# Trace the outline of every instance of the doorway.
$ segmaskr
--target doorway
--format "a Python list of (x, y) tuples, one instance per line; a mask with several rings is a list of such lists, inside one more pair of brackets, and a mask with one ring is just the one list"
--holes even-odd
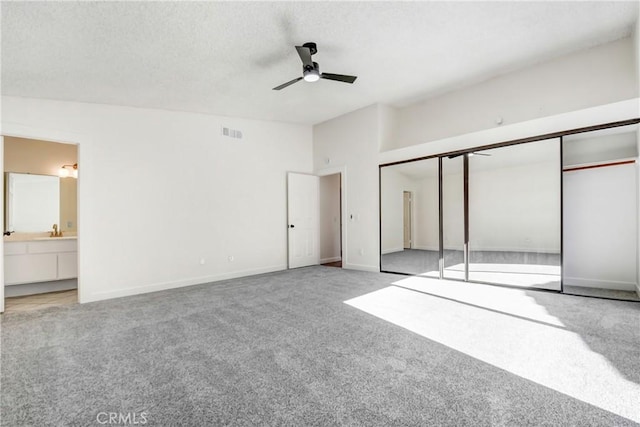
[(320, 176), (320, 201), (319, 205), (320, 211), (320, 263), (325, 266), (336, 267), (342, 268), (342, 206), (341, 199), (342, 191), (341, 184), (342, 178), (340, 173), (336, 173), (330, 175)]
[(347, 237), (346, 221), (344, 207), (346, 203), (346, 171), (344, 167), (322, 169), (315, 174), (287, 172), (287, 256), (289, 269), (314, 265), (322, 265), (343, 268), (350, 268), (348, 262)]
[(31, 311), (56, 306), (78, 303), (77, 220), (78, 145), (61, 143), (19, 137), (3, 136), (2, 150), (5, 182), (4, 205), (4, 246), (3, 299), (5, 312), (18, 312)]

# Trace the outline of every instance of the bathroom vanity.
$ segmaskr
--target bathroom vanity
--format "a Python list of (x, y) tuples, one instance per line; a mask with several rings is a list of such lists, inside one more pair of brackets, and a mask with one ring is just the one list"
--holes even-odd
[(77, 278), (77, 237), (72, 237), (59, 237), (53, 238), (43, 237), (22, 241), (4, 241), (5, 286), (32, 283), (58, 281)]

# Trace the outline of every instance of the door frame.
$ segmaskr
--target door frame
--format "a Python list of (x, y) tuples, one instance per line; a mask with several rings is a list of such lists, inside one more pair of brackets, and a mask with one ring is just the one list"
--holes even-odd
[[(75, 145), (77, 150), (77, 160), (80, 165), (84, 165), (83, 146), (83, 141), (87, 141), (88, 138), (82, 134), (45, 128), (35, 128), (31, 126), (10, 122), (1, 122), (2, 131), (0, 135), (0, 159), (4, 165), (4, 137), (13, 137), (40, 140), (50, 142)], [(85, 233), (82, 227), (82, 210), (81, 205), (82, 183), (81, 174), (80, 172), (77, 181), (77, 219), (76, 217), (78, 239), (77, 254), (78, 270), (77, 281), (78, 303), (83, 303), (83, 294), (84, 288), (82, 282), (82, 261), (81, 233)], [(4, 245), (0, 245), (0, 313), (4, 313), (5, 309), (5, 294), (4, 290), (5, 286), (4, 275)], [(0, 177), (0, 186), (4, 189), (4, 172)], [(4, 209), (1, 209), (0, 220), (4, 225)], [(5, 196), (3, 192), (2, 200), (4, 207), (5, 200)]]
[(343, 269), (350, 268), (348, 261), (348, 249), (347, 244), (348, 240), (347, 213), (347, 169), (345, 165), (340, 166), (335, 166), (316, 170), (314, 174), (320, 177), (337, 174), (340, 174), (340, 201), (341, 213), (340, 211), (341, 219), (341, 249), (342, 267)]

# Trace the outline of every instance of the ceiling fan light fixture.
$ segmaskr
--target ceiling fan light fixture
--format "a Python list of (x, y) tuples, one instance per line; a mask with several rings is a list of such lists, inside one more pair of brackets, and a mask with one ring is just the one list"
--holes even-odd
[(313, 70), (305, 71), (304, 74), (304, 80), (308, 82), (314, 82), (319, 80), (320, 79), (320, 75), (318, 71), (319, 70)]

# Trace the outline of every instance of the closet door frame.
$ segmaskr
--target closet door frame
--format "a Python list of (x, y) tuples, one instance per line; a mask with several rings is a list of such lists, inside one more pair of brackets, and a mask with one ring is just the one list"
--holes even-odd
[[(560, 174), (560, 264), (561, 268), (560, 275), (560, 291), (536, 288), (525, 288), (501, 284), (487, 283), (492, 285), (545, 292), (564, 293), (564, 272), (562, 267), (563, 263), (564, 242), (563, 235), (563, 186), (562, 182), (563, 166), (563, 137), (571, 135), (636, 124), (640, 123), (640, 118), (619, 121), (606, 123), (512, 140), (462, 149), (453, 151), (383, 164), (379, 164), (379, 196), (380, 214), (379, 241), (382, 242), (382, 223), (381, 190), (382, 168), (419, 161), (438, 158), (438, 185), (439, 217), (439, 279), (443, 279), (444, 268), (443, 203), (443, 177), (442, 166), (443, 158), (463, 156), (464, 206), (464, 264), (465, 274), (464, 279), (447, 279), (476, 283), (484, 283), (475, 281), (469, 281), (469, 247), (469, 232), (468, 167), (468, 155), (473, 152), (510, 146), (552, 139), (559, 139), (559, 147), (560, 165), (558, 173)], [(412, 274), (398, 272), (386, 271), (382, 269), (382, 244), (380, 243), (380, 272), (408, 275)]]

